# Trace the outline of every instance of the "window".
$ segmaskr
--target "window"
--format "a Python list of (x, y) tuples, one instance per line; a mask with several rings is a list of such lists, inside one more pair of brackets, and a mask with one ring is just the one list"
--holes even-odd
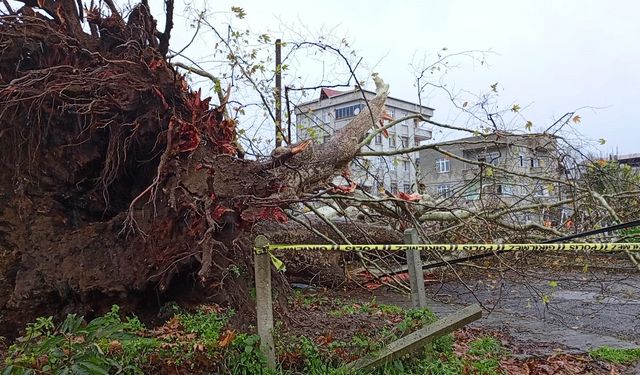
[(503, 194), (508, 196), (512, 196), (514, 195), (513, 186), (508, 184), (507, 185), (503, 185)]
[(396, 182), (391, 182), (390, 186), (390, 190), (392, 194), (397, 194), (398, 192), (398, 186)]
[(521, 167), (525, 167), (525, 155), (521, 153), (519, 155), (519, 166)]
[(414, 145), (416, 146), (420, 146), (420, 141), (416, 138), (414, 138)]
[(450, 171), (450, 161), (447, 159), (436, 159), (436, 169), (438, 173), (446, 173)]
[(464, 193), (465, 198), (470, 201), (474, 200), (478, 200), (480, 197), (480, 184), (478, 183), (474, 183), (468, 187)]
[(405, 171), (409, 171), (410, 169), (410, 162), (407, 160), (403, 160), (402, 162), (403, 166), (403, 170)]
[(338, 120), (355, 116), (360, 113), (360, 112), (364, 106), (363, 104), (355, 104), (357, 105), (353, 105), (345, 107), (335, 109), (335, 119)]
[(381, 135), (380, 133), (375, 136), (375, 144), (377, 145), (381, 145), (382, 143), (382, 133)]
[(409, 137), (407, 136), (401, 136), (401, 138), (402, 148), (406, 148), (409, 147)]
[(494, 165), (498, 165), (499, 164), (500, 154), (499, 152), (494, 152), (489, 154), (488, 154), (487, 158), (490, 164)]
[(549, 196), (549, 192), (547, 188), (542, 184), (538, 182), (534, 188), (534, 196), (541, 197), (545, 197)]
[(390, 134), (388, 139), (389, 141), (389, 147), (396, 147), (396, 138), (395, 134)]
[(500, 152), (491, 152), (493, 153), (488, 153), (480, 155), (477, 157), (478, 162), (485, 162), (492, 165), (498, 165), (500, 156)]
[(403, 186), (403, 191), (406, 193), (410, 193), (411, 191), (411, 185), (408, 183), (404, 183)]
[(539, 168), (540, 166), (540, 159), (534, 158), (533, 157), (530, 161), (530, 164), (531, 168)]
[(386, 162), (384, 156), (379, 156), (375, 159), (374, 160), (374, 164), (375, 168), (379, 170), (385, 166)]
[(496, 194), (499, 195), (508, 196), (512, 196), (513, 194), (513, 192), (512, 185), (504, 184), (498, 184), (500, 185), (496, 185)]
[(449, 185), (438, 185), (437, 188), (437, 192), (438, 196), (444, 198), (448, 198), (450, 197), (452, 193), (451, 188)]

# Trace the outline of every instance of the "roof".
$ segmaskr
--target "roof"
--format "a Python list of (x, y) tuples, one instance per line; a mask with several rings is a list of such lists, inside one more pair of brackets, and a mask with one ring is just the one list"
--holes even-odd
[(506, 131), (502, 131), (498, 130), (491, 133), (485, 134), (480, 134), (468, 137), (444, 141), (436, 143), (449, 143), (459, 141), (480, 141), (493, 142), (500, 139), (500, 138), (511, 139), (525, 140), (530, 139), (537, 139), (546, 138), (553, 139), (557, 138), (554, 135), (545, 133), (528, 133), (518, 134)]
[[(345, 95), (354, 94), (352, 93), (360, 91), (373, 96), (377, 95), (375, 91), (367, 90), (356, 87), (352, 90), (346, 91), (339, 91), (334, 89), (326, 88), (321, 88), (319, 97), (317, 100), (313, 100), (299, 104), (297, 107), (302, 107), (311, 104), (316, 104), (322, 101), (322, 100), (334, 98)], [(396, 101), (414, 106), (419, 106), (419, 104), (409, 101), (388, 96), (388, 98)], [(433, 111), (436, 109), (423, 105), (421, 107)]]
[(321, 100), (324, 99), (330, 98), (338, 95), (346, 93), (344, 92), (328, 88), (323, 88), (321, 89), (320, 98)]
[[(484, 148), (497, 142), (507, 142), (505, 143), (519, 142), (530, 147), (541, 148), (545, 148), (549, 145), (553, 146), (558, 143), (554, 135), (543, 133), (529, 133), (519, 134), (503, 131), (498, 131), (487, 134), (482, 134), (473, 136), (434, 143), (436, 145), (444, 144), (448, 146), (455, 146), (457, 141), (461, 147), (466, 150), (470, 150), (480, 148)], [(474, 142), (472, 143), (465, 144), (465, 142)]]
[(614, 156), (615, 160), (619, 160), (620, 161), (634, 159), (640, 158), (640, 153), (632, 153), (634, 154), (618, 155)]

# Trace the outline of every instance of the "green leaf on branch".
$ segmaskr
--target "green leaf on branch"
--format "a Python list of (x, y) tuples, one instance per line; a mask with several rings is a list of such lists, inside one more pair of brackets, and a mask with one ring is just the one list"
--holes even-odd
[(493, 168), (491, 167), (487, 167), (486, 172), (486, 176), (488, 177), (492, 177), (494, 174)]

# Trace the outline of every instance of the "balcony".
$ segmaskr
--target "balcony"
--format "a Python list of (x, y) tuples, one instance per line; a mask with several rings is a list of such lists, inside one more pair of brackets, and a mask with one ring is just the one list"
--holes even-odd
[(416, 127), (415, 130), (415, 140), (419, 142), (428, 140), (432, 139), (432, 131), (427, 129), (423, 127)]

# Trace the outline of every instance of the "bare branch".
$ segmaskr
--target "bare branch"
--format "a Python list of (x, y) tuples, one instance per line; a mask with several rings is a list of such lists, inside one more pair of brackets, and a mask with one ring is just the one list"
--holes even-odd
[(165, 27), (163, 32), (159, 36), (159, 40), (160, 42), (158, 48), (160, 52), (163, 56), (167, 55), (169, 48), (169, 43), (171, 35), (171, 31), (173, 27), (173, 18), (174, 4), (174, 0), (165, 0)]

